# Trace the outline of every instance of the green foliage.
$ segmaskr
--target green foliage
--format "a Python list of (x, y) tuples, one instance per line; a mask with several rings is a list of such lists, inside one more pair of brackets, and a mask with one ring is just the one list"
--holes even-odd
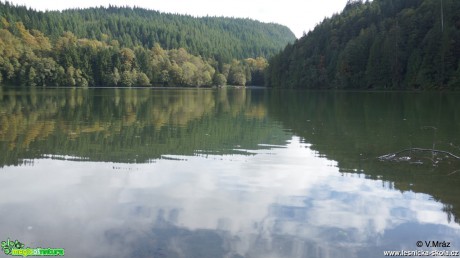
[(246, 77), (244, 72), (244, 68), (241, 66), (239, 61), (235, 60), (233, 60), (229, 70), (228, 81), (231, 85), (242, 85), (242, 86), (246, 84)]
[(282, 52), (270, 59), (266, 75), (268, 85), (274, 87), (365, 89), (406, 89), (455, 87), (456, 73), (459, 67), (460, 55), (460, 2), (453, 0), (443, 0), (443, 20), (441, 20), (441, 2), (436, 0), (374, 0), (373, 2), (349, 1), (342, 13), (326, 19), (312, 31), (292, 44), (288, 44)]
[(264, 85), (264, 74), (265, 70), (268, 66), (268, 63), (266, 59), (261, 57), (259, 57), (255, 59), (251, 58), (248, 58), (244, 60), (245, 71), (246, 73), (246, 78), (250, 85)]
[(139, 72), (138, 75), (137, 80), (137, 84), (141, 86), (148, 86), (150, 85), (150, 81), (146, 74), (142, 72)]
[(264, 23), (249, 19), (242, 19), (218, 17), (204, 17), (198, 18), (187, 15), (182, 15), (163, 13), (156, 11), (138, 8), (118, 7), (111, 6), (107, 8), (74, 9), (62, 11), (48, 11), (44, 12), (32, 10), (22, 6), (15, 6), (8, 2), (0, 2), (0, 11), (2, 19), (0, 25), (5, 29), (19, 20), (23, 22), (25, 27), (42, 32), (54, 41), (67, 31), (71, 32), (78, 38), (86, 38), (107, 43), (113, 40), (117, 41), (121, 47), (133, 48), (138, 45), (150, 50), (156, 43), (165, 49), (177, 49), (182, 47), (194, 55), (200, 55), (207, 58), (213, 58), (222, 62), (229, 62), (234, 58), (238, 59), (261, 56), (267, 58), (280, 50), (289, 42), (295, 41), (295, 36), (286, 26), (270, 23)]
[[(262, 57), (246, 59), (242, 61), (234, 60), (230, 66), (211, 58), (206, 59), (200, 56), (191, 55), (185, 48), (166, 50), (157, 43), (150, 49), (139, 46), (132, 49), (126, 47), (120, 48), (117, 43), (106, 39), (102, 41), (84, 38), (77, 38), (73, 32), (65, 32), (53, 42), (46, 37), (40, 31), (28, 30), (20, 21), (6, 29), (0, 29), (0, 77), (7, 83), (14, 85), (45, 86), (77, 86), (81, 87), (96, 86), (122, 86), (126, 87), (139, 86), (150, 86), (154, 84), (160, 84), (166, 86), (197, 86), (225, 85), (227, 81), (237, 85), (254, 84), (264, 85), (260, 75), (266, 67), (267, 61)], [(224, 72), (219, 72), (219, 66)], [(251, 81), (251, 77), (257, 80)]]
[(219, 86), (225, 86), (227, 83), (226, 77), (223, 74), (219, 73), (215, 73), (213, 80), (213, 84)]

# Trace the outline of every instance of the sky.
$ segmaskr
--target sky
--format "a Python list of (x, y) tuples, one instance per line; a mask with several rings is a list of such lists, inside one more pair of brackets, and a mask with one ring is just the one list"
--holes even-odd
[(285, 25), (291, 29), (297, 37), (301, 37), (303, 33), (311, 30), (326, 17), (329, 17), (336, 13), (340, 12), (345, 7), (347, 0), (320, 0), (316, 1), (308, 0), (285, 0), (281, 1), (259, 0), (237, 0), (227, 1), (205, 0), (96, 0), (60, 1), (52, 0), (10, 0), (13, 4), (25, 5), (40, 10), (60, 10), (79, 7), (81, 8), (112, 5), (121, 6), (134, 6), (166, 12), (172, 13), (185, 14), (196, 16), (222, 16), (244, 18), (249, 18), (265, 22), (273, 22)]

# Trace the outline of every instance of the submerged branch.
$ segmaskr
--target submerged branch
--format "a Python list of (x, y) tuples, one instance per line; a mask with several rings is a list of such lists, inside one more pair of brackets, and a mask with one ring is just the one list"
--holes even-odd
[(425, 152), (440, 153), (448, 155), (452, 157), (460, 160), (460, 156), (458, 156), (450, 152), (442, 150), (431, 149), (419, 148), (409, 148), (411, 149), (406, 149), (393, 153), (391, 153), (377, 157), (381, 160), (390, 160), (397, 156), (396, 155), (406, 152), (410, 152), (414, 151)]
[(460, 170), (456, 170), (452, 172), (447, 175), (448, 176), (452, 175), (460, 171)]

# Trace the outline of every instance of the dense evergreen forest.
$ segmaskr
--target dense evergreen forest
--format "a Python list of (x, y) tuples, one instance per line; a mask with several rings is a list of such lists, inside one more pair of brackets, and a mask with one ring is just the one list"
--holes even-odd
[(288, 44), (284, 50), (270, 60), (267, 72), (267, 84), (272, 87), (301, 88), (378, 89), (460, 89), (460, 0), (377, 0), (371, 1), (349, 0), (343, 12), (325, 20), (313, 30), (292, 44)]
[(191, 16), (168, 14), (137, 8), (119, 7), (80, 9), (61, 11), (37, 11), (5, 2), (0, 2), (0, 81), (5, 84), (39, 86), (148, 86), (154, 84), (173, 86), (201, 86), (233, 84), (237, 85), (256, 84), (260, 85), (264, 83), (263, 71), (268, 64), (265, 58), (275, 53), (296, 37), (286, 26), (263, 23), (254, 20), (212, 17), (195, 18)]
[(184, 48), (193, 55), (200, 55), (206, 58), (212, 57), (229, 63), (232, 59), (240, 59), (261, 56), (267, 58), (286, 46), (287, 42), (293, 42), (296, 38), (289, 28), (278, 24), (266, 23), (248, 19), (217, 17), (195, 17), (187, 15), (172, 14), (139, 8), (117, 7), (113, 6), (83, 9), (71, 9), (62, 11), (48, 11), (44, 12), (32, 10), (22, 6), (15, 6), (8, 2), (0, 3), (0, 16), (12, 23), (22, 22), (26, 28), (40, 31), (53, 41), (59, 38), (66, 31), (71, 32), (78, 38), (96, 39), (100, 41), (117, 40), (122, 47), (132, 48), (136, 46), (140, 46), (150, 49), (157, 43), (164, 49), (173, 49)]

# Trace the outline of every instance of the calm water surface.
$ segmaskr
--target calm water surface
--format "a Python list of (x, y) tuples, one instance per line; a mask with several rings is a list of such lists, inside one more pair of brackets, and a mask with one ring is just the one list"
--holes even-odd
[[(460, 251), (460, 159), (430, 152), (404, 152), (387, 161), (378, 160), (378, 156), (414, 147), (439, 149), (460, 155), (460, 95), (451, 93), (339, 92), (268, 91), (261, 89), (40, 89), (18, 90), (0, 89), (0, 241), (17, 239), (29, 247), (65, 248), (66, 257), (290, 257), (384, 257), (383, 250), (437, 250)], [(450, 248), (417, 247), (416, 241), (450, 241)]]

